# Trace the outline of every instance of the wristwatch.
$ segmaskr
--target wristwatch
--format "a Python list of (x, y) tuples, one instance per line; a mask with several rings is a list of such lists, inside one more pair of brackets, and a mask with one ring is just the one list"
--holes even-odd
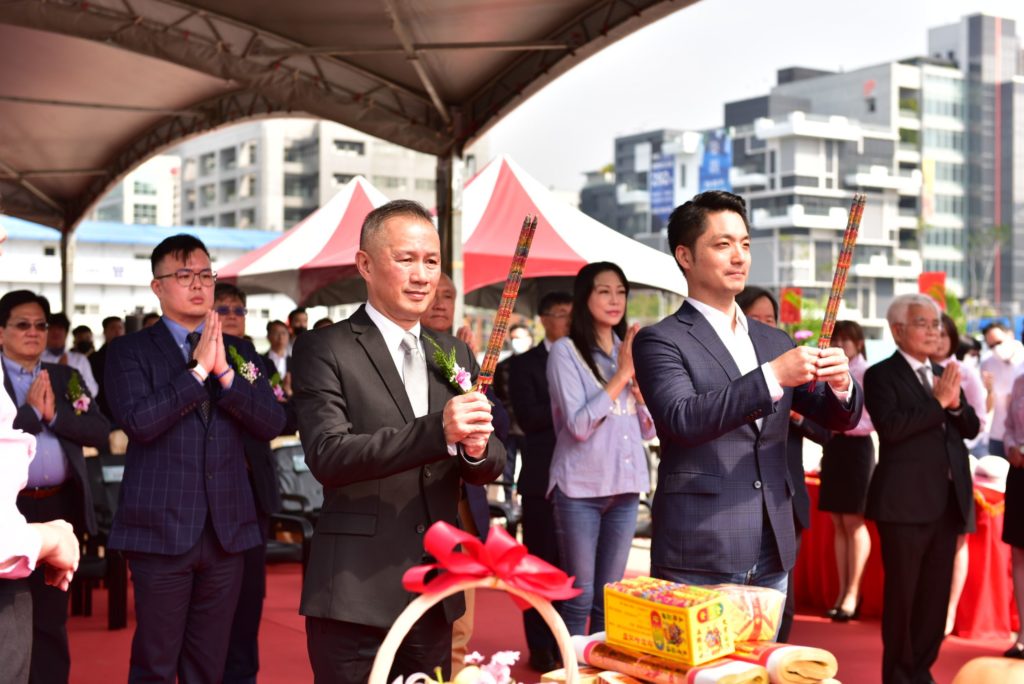
[(205, 368), (198, 360), (193, 358), (188, 364), (187, 369), (192, 372), (204, 383), (207, 378), (209, 373)]

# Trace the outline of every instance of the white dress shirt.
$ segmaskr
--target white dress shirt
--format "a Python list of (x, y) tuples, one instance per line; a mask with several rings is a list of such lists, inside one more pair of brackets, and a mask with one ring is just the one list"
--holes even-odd
[[(749, 335), (749, 328), (747, 318), (734, 303), (732, 313), (728, 314), (688, 296), (687, 301), (705, 318), (715, 331), (734, 361), (741, 374), (745, 375), (758, 368), (757, 355)], [(777, 402), (783, 397), (784, 391), (768, 362), (760, 365), (772, 400)], [(763, 419), (757, 419), (756, 424), (760, 430), (763, 423)]]
[(274, 364), (274, 369), (283, 380), (287, 371), (287, 355), (283, 355), (279, 354), (272, 349), (267, 352), (267, 358)]

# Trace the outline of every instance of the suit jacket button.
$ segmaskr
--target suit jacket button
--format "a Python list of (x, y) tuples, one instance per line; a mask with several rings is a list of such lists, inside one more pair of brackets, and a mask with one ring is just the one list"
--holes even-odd
[(431, 476), (431, 471), (429, 466), (424, 466), (423, 470), (423, 474), (425, 478), (430, 478)]
[(762, 482), (760, 480), (753, 482), (753, 487), (756, 489), (761, 489), (762, 487)]
[(214, 475), (210, 472), (207, 473), (207, 478), (210, 480), (212, 480), (214, 476), (212, 476)]
[(426, 529), (424, 525), (419, 523), (416, 527), (416, 532), (420, 534), (424, 533)]

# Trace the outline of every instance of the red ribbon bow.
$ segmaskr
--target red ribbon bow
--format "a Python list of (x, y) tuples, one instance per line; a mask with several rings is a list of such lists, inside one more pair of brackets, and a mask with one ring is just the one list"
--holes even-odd
[[(572, 586), (575, 578), (538, 557), (529, 554), (527, 548), (515, 540), (502, 527), (492, 527), (485, 542), (442, 521), (433, 524), (425, 535), (424, 549), (436, 559), (436, 563), (412, 567), (403, 575), (403, 585), (409, 592), (426, 593), (438, 593), (461, 581), (496, 577), (515, 588), (538, 595), (548, 600), (562, 600), (576, 597), (582, 591)], [(523, 610), (530, 608), (526, 601), (512, 593), (512, 599)], [(425, 581), (428, 574), (435, 570), (445, 570), (429, 581)], [(461, 543), (462, 551), (455, 550)]]

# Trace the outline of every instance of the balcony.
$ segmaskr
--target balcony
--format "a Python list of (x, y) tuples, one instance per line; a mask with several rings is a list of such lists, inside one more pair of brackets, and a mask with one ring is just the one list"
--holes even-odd
[(760, 229), (794, 227), (799, 227), (844, 230), (846, 226), (848, 215), (848, 210), (841, 207), (822, 208), (812, 207), (806, 207), (802, 204), (794, 204), (783, 208), (771, 209), (754, 209), (752, 216), (752, 225)]
[(892, 189), (907, 194), (916, 194), (920, 192), (922, 182), (921, 173), (917, 170), (914, 175), (907, 176), (890, 174), (890, 168), (883, 166), (862, 166), (854, 173), (847, 174), (845, 178), (846, 185), (850, 187), (861, 187), (887, 189)]

